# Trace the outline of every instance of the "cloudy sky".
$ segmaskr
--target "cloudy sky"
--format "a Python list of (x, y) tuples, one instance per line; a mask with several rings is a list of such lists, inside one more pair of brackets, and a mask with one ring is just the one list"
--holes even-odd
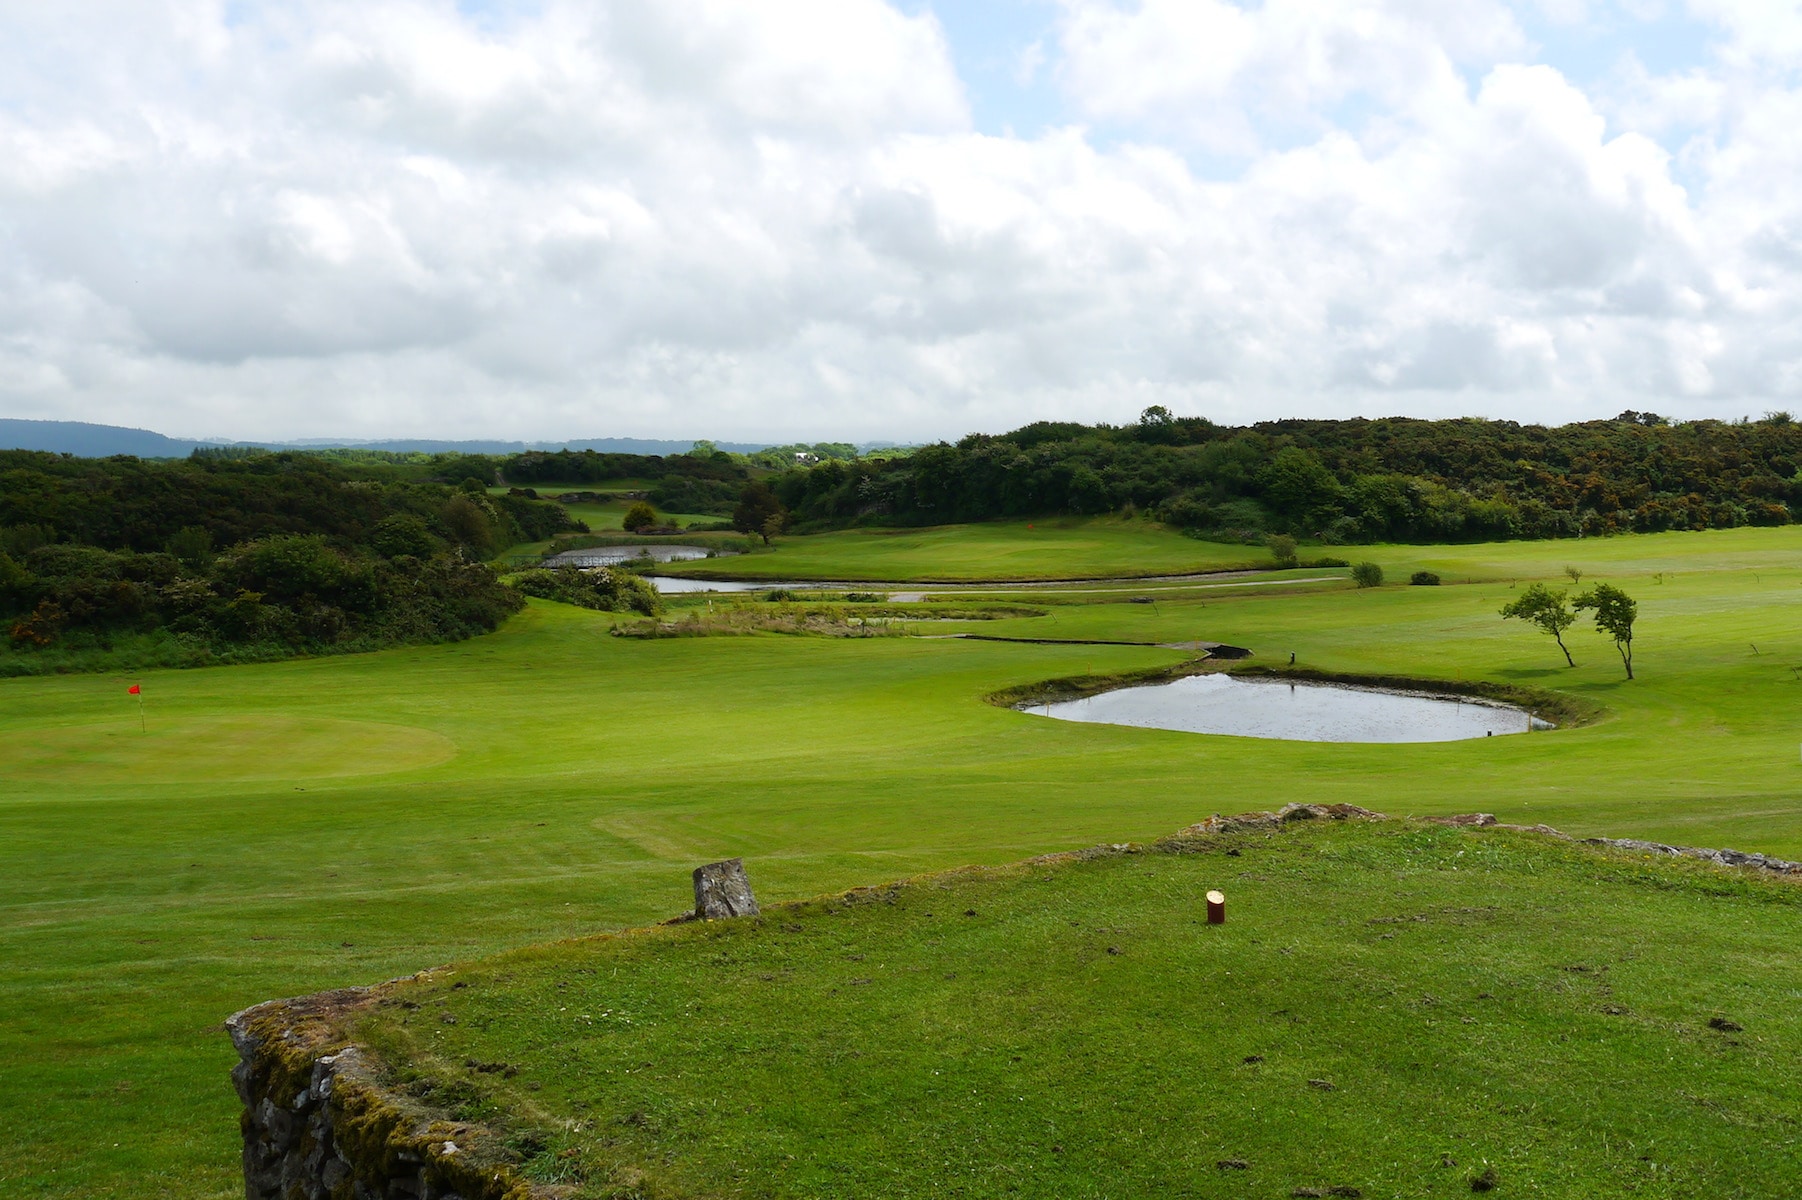
[(405, 0), (0, 0), (0, 416), (102, 421), (191, 436), (673, 437), (915, 440), (1011, 427), (1035, 418), (1128, 421), (1149, 403), (1232, 422), (1287, 415), (1484, 415), (1553, 422), (1645, 409), (1694, 418), (1802, 407), (1802, 10), (1795, 0)]

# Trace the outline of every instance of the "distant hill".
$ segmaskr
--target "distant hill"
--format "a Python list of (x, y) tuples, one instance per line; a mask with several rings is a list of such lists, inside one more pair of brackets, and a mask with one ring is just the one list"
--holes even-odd
[[(291, 443), (239, 443), (278, 449), (303, 449), (352, 448), (399, 452), (489, 454), (499, 455), (521, 453), (526, 451), (593, 450), (597, 452), (648, 455), (669, 455), (686, 453), (694, 444), (694, 440), (670, 440), (627, 438), (601, 438), (538, 442), (473, 440), (461, 441), (406, 439), (376, 441), (324, 440), (313, 439)], [(750, 453), (764, 448), (768, 443), (723, 443), (715, 443), (720, 450), (739, 453)]]
[[(399, 452), (487, 454), (514, 454), (530, 450), (552, 451), (562, 449), (649, 455), (685, 454), (694, 444), (693, 440), (667, 440), (628, 438), (607, 438), (538, 442), (513, 441), (396, 439), (384, 440), (316, 439), (288, 442), (206, 440), (171, 438), (153, 431), (80, 422), (0, 418), (0, 449), (38, 450), (87, 457), (131, 455), (143, 458), (185, 457), (199, 446), (253, 446), (270, 449), (310, 449), (355, 448)], [(770, 443), (716, 443), (721, 450), (748, 454), (766, 447)]]
[(203, 442), (168, 437), (148, 430), (67, 421), (0, 419), (0, 449), (36, 450), (90, 457), (129, 455), (145, 458), (184, 457)]

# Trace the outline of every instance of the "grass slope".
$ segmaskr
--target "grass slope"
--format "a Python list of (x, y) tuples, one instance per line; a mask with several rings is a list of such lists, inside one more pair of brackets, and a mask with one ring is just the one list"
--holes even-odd
[[(1459, 831), (1395, 822), (1315, 823), (1312, 829), (1165, 842), (1145, 854), (957, 873), (767, 911), (763, 917), (574, 942), (509, 954), (396, 987), (361, 1029), (412, 1089), (451, 1107), (459, 1118), (509, 1124), (530, 1177), (579, 1185), (573, 1196), (905, 1197), (1261, 1197), (1340, 1188), (1388, 1198), (1456, 1194), (1490, 1171), (1506, 1196), (1802, 1196), (1797, 1113), (1802, 1024), (1791, 999), (1802, 982), (1802, 890), (1795, 883), (1592, 851), (1533, 835)], [(1201, 896), (1214, 886), (1230, 895), (1230, 922), (1206, 926)]]
[(1182, 657), (1165, 649), (886, 638), (851, 640), (757, 637), (639, 641), (608, 637), (612, 617), (537, 602), (497, 634), (457, 645), (142, 676), (150, 732), (140, 735), (124, 677), (76, 676), (0, 681), (0, 1120), (0, 1196), (93, 1197), (240, 1195), (223, 1015), (261, 999), (398, 976), (435, 963), (657, 919), (687, 907), (687, 869), (730, 854), (749, 856), (765, 900), (798, 897), (918, 872), (1163, 833), (1206, 815), (1298, 800), (1342, 800), (1397, 814), (1481, 810), (1567, 829), (1802, 856), (1798, 707), (1802, 697), (1802, 528), (1500, 547), (1394, 548), (1392, 579), (1411, 561), (1437, 562), (1448, 579), (1495, 574), (1493, 566), (1582, 564), (1640, 598), (1639, 681), (1625, 684), (1611, 646), (1585, 627), (1570, 633), (1580, 667), (1568, 671), (1548, 639), (1496, 616), (1510, 582), (1418, 588), (1158, 592), (1158, 604), (1056, 605), (1046, 617), (982, 622), (980, 632), (1156, 641), (1213, 638), (1321, 669), (1475, 678), (1566, 690), (1610, 709), (1597, 725), (1545, 735), (1404, 748), (1273, 743), (1050, 721), (984, 704), (990, 692), (1049, 678), (1172, 664)]
[(999, 521), (980, 524), (901, 529), (860, 529), (778, 539), (769, 550), (710, 565), (674, 565), (667, 573), (719, 578), (944, 582), (1097, 578), (1225, 570), (1270, 563), (1270, 553), (1260, 547), (1205, 542), (1188, 538), (1149, 521), (1112, 518), (1049, 518), (1035, 521)]
[[(716, 564), (674, 564), (664, 573), (726, 578), (867, 581), (990, 582), (1121, 578), (1270, 566), (1270, 554), (1261, 547), (1197, 541), (1149, 521), (1106, 517), (994, 522), (920, 529), (866, 529), (779, 538), (769, 550)], [(1558, 578), (1567, 564), (1583, 567), (1592, 575), (1669, 576), (1692, 570), (1782, 570), (1795, 565), (1798, 546), (1796, 526), (1568, 540), (1488, 543), (1446, 546), (1399, 545), (1302, 547), (1302, 560), (1328, 555), (1351, 561), (1373, 561), (1384, 567), (1391, 583), (1403, 583), (1414, 570), (1433, 570), (1450, 582)]]
[[(618, 499), (606, 503), (574, 502), (565, 504), (565, 508), (571, 516), (586, 523), (594, 533), (622, 530), (622, 522), (633, 501)], [(558, 499), (568, 492), (643, 491), (654, 485), (644, 481), (622, 480), (599, 484), (531, 486), (533, 490), (544, 499)], [(657, 514), (661, 523), (676, 524), (685, 527), (693, 523), (714, 523), (726, 519), (718, 515), (674, 513), (658, 509)], [(487, 488), (490, 495), (505, 494), (511, 489), (501, 486)], [(522, 547), (513, 547), (511, 553), (526, 553)], [(531, 543), (525, 545), (544, 546), (550, 543)]]

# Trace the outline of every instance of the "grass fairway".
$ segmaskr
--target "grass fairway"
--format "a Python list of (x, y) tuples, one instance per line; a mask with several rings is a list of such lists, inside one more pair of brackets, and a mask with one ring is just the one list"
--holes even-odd
[[(1261, 547), (1198, 541), (1147, 521), (1111, 518), (1058, 518), (1030, 523), (1010, 521), (919, 529), (866, 529), (779, 538), (768, 550), (718, 563), (671, 565), (660, 573), (722, 578), (862, 581), (991, 582), (1126, 578), (1270, 566), (1270, 554)], [(1439, 572), (1447, 583), (1542, 578), (1568, 583), (1561, 572), (1567, 564), (1587, 568), (1590, 577), (1669, 577), (1689, 571), (1782, 570), (1796, 566), (1800, 547), (1793, 528), (1706, 531), (1612, 538), (1441, 546), (1398, 545), (1302, 547), (1303, 561), (1329, 554), (1350, 561), (1373, 561), (1384, 567), (1391, 583), (1402, 583), (1418, 569)]]
[[(356, 1032), (464, 1120), (496, 1120), (537, 1151), (522, 1164), (527, 1177), (582, 1185), (576, 1195), (888, 1198), (897, 1196), (1268, 1197), (1354, 1188), (1367, 1197), (1456, 1195), (1490, 1170), (1502, 1196), (1770, 1197), (1802, 1195), (1794, 1062), (1802, 1050), (1802, 891), (1796, 884), (1570, 846), (1532, 835), (1378, 823), (1315, 822), (1308, 828), (1169, 841), (1141, 854), (924, 877), (904, 886), (769, 910), (760, 918), (579, 941), (501, 956), (393, 989)], [(1231, 898), (1228, 924), (1206, 926), (1202, 894), (1218, 886)]]
[[(1452, 744), (1392, 747), (1276, 743), (1056, 722), (983, 704), (991, 690), (1051, 677), (1176, 663), (1172, 650), (890, 638), (856, 640), (762, 637), (641, 641), (608, 637), (609, 616), (537, 602), (497, 634), (458, 645), (142, 677), (150, 732), (138, 735), (123, 678), (78, 676), (0, 681), (0, 1128), (0, 1196), (111, 1197), (241, 1195), (224, 1014), (262, 999), (375, 980), (531, 943), (648, 922), (688, 907), (688, 868), (722, 856), (746, 855), (765, 900), (801, 897), (950, 866), (1163, 834), (1208, 814), (1306, 800), (1347, 801), (1396, 814), (1482, 810), (1578, 832), (1647, 836), (1801, 857), (1802, 528), (1495, 547), (1375, 548), (1394, 578), (1413, 563), (1488, 582), (1430, 588), (1158, 592), (1159, 603), (1055, 606), (1047, 617), (982, 623), (982, 633), (1148, 640), (1217, 639), (1318, 668), (1488, 679), (1568, 690), (1608, 706), (1608, 718), (1580, 730)], [(1640, 600), (1639, 681), (1624, 683), (1612, 646), (1583, 627), (1570, 633), (1579, 668), (1567, 671), (1548, 638), (1496, 617), (1513, 579), (1571, 562), (1624, 587)]]
[(1197, 541), (1150, 521), (1109, 518), (1061, 518), (903, 529), (860, 529), (778, 539), (769, 550), (709, 565), (674, 565), (666, 573), (718, 578), (942, 582), (1081, 579), (1226, 570), (1270, 563), (1270, 553), (1260, 547)]
[[(623, 519), (633, 502), (625, 499), (617, 499), (604, 503), (580, 502), (565, 503), (564, 507), (571, 516), (586, 523), (593, 532), (621, 531)], [(544, 499), (558, 499), (571, 492), (643, 491), (654, 485), (644, 481), (622, 480), (599, 484), (534, 486), (533, 490)], [(657, 509), (658, 522), (686, 527), (695, 523), (716, 523), (726, 518), (716, 515), (675, 513)], [(512, 489), (496, 485), (487, 489), (490, 495), (505, 494)], [(515, 552), (525, 552), (524, 548), (516, 547)]]

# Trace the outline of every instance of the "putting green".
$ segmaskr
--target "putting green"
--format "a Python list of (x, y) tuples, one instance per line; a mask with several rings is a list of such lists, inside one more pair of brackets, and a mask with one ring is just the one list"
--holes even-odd
[(457, 745), (444, 735), (416, 727), (376, 722), (266, 713), (245, 715), (160, 717), (143, 725), (135, 718), (18, 728), (9, 731), (8, 774), (18, 780), (96, 785), (185, 781), (236, 782), (330, 778), (384, 774), (440, 765), (456, 757)]

